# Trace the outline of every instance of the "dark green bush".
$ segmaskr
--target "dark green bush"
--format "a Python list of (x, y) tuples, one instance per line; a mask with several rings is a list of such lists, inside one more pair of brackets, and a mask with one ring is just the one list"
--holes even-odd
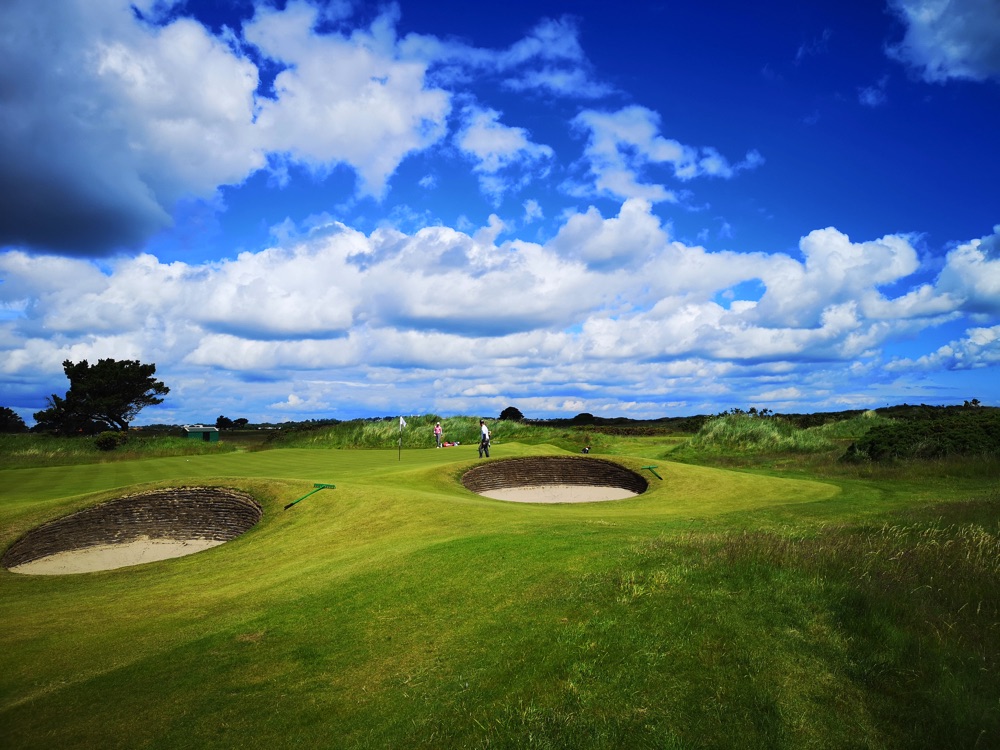
[(99, 450), (106, 451), (112, 451), (124, 445), (128, 442), (128, 434), (121, 431), (106, 431), (101, 433), (94, 438), (94, 444)]
[(894, 460), (931, 459), (961, 456), (1000, 455), (1000, 410), (988, 409), (970, 409), (947, 413), (937, 418), (914, 421), (901, 421), (878, 424), (872, 427), (865, 436), (850, 445), (842, 460), (855, 462), (866, 461), (885, 462)]

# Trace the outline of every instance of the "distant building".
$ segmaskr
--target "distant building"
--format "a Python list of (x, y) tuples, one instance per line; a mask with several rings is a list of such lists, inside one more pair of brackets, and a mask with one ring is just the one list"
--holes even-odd
[(215, 426), (195, 425), (184, 425), (184, 429), (188, 438), (200, 440), (207, 442), (219, 442), (219, 431)]

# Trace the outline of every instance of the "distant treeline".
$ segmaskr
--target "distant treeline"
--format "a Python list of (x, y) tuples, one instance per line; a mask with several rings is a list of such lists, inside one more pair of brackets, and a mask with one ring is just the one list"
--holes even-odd
[(527, 423), (540, 426), (590, 428), (595, 432), (606, 434), (640, 436), (646, 435), (691, 434), (699, 432), (707, 422), (725, 414), (744, 414), (764, 419), (780, 419), (802, 429), (817, 427), (856, 418), (872, 410), (879, 416), (903, 422), (913, 422), (937, 420), (949, 415), (964, 414), (994, 414), (1000, 417), (1000, 408), (978, 406), (979, 402), (974, 400), (961, 406), (942, 406), (902, 404), (870, 410), (858, 409), (809, 413), (776, 413), (766, 409), (759, 411), (752, 407), (747, 411), (736, 409), (717, 415), (700, 415), (680, 417), (666, 417), (646, 420), (621, 417), (608, 418), (598, 417), (588, 413), (581, 413), (571, 418), (538, 420), (526, 419)]
[(939, 419), (943, 416), (971, 412), (979, 413), (1000, 412), (997, 407), (980, 407), (978, 401), (974, 400), (963, 405), (937, 406), (923, 404), (917, 405), (904, 404), (879, 408), (872, 410), (849, 410), (833, 412), (820, 412), (808, 414), (787, 414), (775, 415), (787, 420), (799, 427), (806, 428), (844, 420), (859, 416), (867, 411), (873, 411), (880, 416), (901, 421), (922, 421)]
[[(759, 411), (752, 407), (747, 410), (735, 409), (719, 414), (713, 414), (647, 419), (636, 419), (625, 417), (600, 417), (586, 412), (567, 418), (536, 419), (524, 418), (523, 423), (542, 427), (565, 428), (587, 428), (599, 434), (640, 436), (644, 435), (695, 434), (709, 421), (725, 414), (745, 414), (766, 419), (781, 419), (797, 427), (804, 429), (856, 418), (868, 411), (873, 411), (880, 416), (902, 421), (919, 421), (936, 420), (948, 415), (972, 412), (983, 414), (1000, 413), (1000, 408), (980, 406), (976, 399), (963, 405), (943, 406), (902, 404), (869, 410), (861, 409), (808, 413), (779, 413), (764, 409)], [(322, 418), (280, 423), (245, 423), (241, 428), (248, 430), (307, 430), (338, 425), (345, 421), (363, 423), (398, 422), (399, 414), (346, 420)], [(152, 424), (140, 429), (167, 432), (180, 429), (182, 425)], [(426, 415), (432, 419), (441, 419), (434, 415)]]

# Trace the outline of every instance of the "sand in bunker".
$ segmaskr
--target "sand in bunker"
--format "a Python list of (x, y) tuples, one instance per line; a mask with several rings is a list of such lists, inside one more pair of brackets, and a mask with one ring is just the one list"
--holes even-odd
[(614, 487), (583, 485), (548, 484), (542, 485), (506, 488), (483, 491), (477, 494), (494, 499), (516, 502), (533, 503), (583, 503), (625, 499), (638, 494), (626, 489)]
[(11, 572), (34, 575), (58, 575), (108, 570), (189, 555), (225, 543), (217, 540), (205, 539), (177, 540), (145, 538), (122, 544), (99, 545), (58, 553), (10, 568)]

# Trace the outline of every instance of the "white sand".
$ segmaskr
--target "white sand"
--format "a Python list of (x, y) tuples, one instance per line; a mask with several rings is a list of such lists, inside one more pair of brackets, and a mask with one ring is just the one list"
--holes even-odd
[(535, 486), (506, 488), (481, 492), (479, 494), (494, 499), (526, 503), (578, 503), (597, 502), (623, 499), (636, 496), (638, 494), (623, 488), (582, 485), (548, 484)]
[(129, 543), (100, 545), (55, 554), (11, 568), (11, 572), (34, 575), (58, 575), (108, 570), (189, 555), (222, 544), (222, 541), (206, 539), (178, 540), (144, 538)]

